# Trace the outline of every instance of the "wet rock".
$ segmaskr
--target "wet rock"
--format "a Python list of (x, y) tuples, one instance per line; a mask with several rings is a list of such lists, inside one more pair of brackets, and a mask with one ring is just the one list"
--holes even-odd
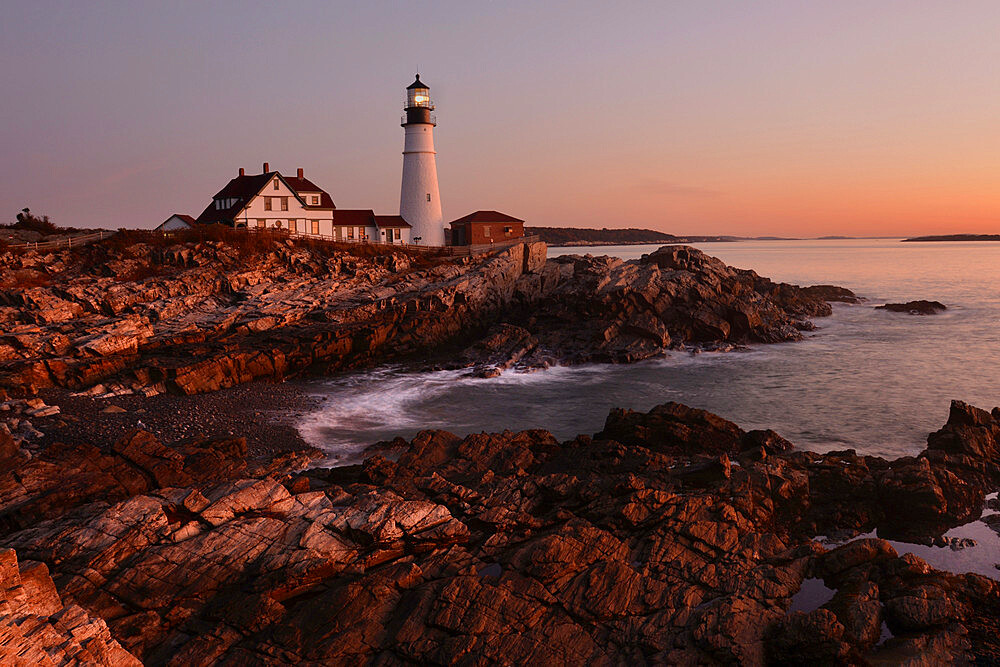
[(609, 414), (603, 430), (594, 437), (615, 440), (631, 445), (641, 445), (659, 451), (686, 454), (708, 454), (735, 453), (740, 451), (745, 432), (733, 423), (706, 411), (687, 407), (681, 404), (671, 402), (654, 408), (647, 413), (616, 409)]
[(802, 290), (806, 295), (824, 300), (828, 302), (859, 303), (863, 300), (846, 288), (830, 285), (815, 285), (813, 286), (803, 287)]
[(881, 305), (875, 307), (875, 309), (904, 313), (915, 315), (929, 315), (938, 313), (947, 309), (945, 305), (937, 301), (918, 300), (902, 303), (889, 303)]

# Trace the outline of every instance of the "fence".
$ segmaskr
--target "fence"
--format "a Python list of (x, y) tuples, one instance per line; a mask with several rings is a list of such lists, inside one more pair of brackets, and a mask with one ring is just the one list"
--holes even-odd
[(71, 247), (84, 245), (107, 238), (115, 234), (115, 232), (110, 230), (106, 231), (101, 231), (84, 235), (72, 236), (56, 240), (36, 242), (29, 242), (18, 244), (8, 244), (7, 248), (26, 249), (47, 249), (65, 247), (69, 248)]
[(273, 234), (277, 231), (288, 238), (341, 244), (348, 243), (365, 244), (397, 248), (404, 250), (453, 256), (467, 256), (483, 254), (505, 249), (524, 243), (536, 242), (541, 239), (538, 235), (526, 236), (495, 243), (464, 246), (432, 246), (403, 243), (392, 243), (367, 239), (339, 239), (331, 237), (289, 232), (285, 230), (278, 231), (273, 228), (262, 229), (258, 228), (246, 228), (249, 233), (266, 233)]
[[(283, 232), (292, 238), (300, 238), (312, 241), (321, 241), (335, 243), (364, 243), (420, 252), (431, 252), (451, 256), (467, 256), (483, 254), (505, 249), (523, 243), (535, 242), (539, 240), (539, 235), (527, 236), (495, 243), (464, 246), (431, 246), (402, 243), (391, 243), (369, 240), (347, 240), (304, 234), (293, 234)], [(47, 249), (79, 246), (108, 238), (117, 232), (102, 230), (91, 234), (74, 236), (52, 241), (31, 242), (19, 244), (8, 244), (7, 248), (32, 249)], [(257, 233), (274, 233), (275, 230), (264, 230), (250, 229), (246, 231)]]

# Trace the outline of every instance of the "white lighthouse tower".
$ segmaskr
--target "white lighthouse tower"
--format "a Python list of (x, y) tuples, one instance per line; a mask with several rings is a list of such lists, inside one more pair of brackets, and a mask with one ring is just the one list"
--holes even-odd
[(439, 196), (433, 135), (436, 119), (430, 112), (435, 109), (429, 95), (429, 87), (420, 81), (418, 73), (416, 79), (407, 89), (405, 115), (401, 124), (405, 131), (404, 152), (400, 205), (400, 215), (412, 226), (411, 240), (419, 245), (445, 246), (443, 216)]

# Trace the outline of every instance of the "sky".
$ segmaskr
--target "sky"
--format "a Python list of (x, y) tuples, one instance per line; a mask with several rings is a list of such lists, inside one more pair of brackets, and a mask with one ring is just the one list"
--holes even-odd
[(285, 174), (304, 167), (306, 176), (331, 193), (338, 207), (398, 213), (403, 134), (399, 124), (405, 90), (418, 68), (437, 106), (436, 144), (441, 199), (446, 221), (479, 209), (501, 210), (537, 226), (644, 227), (672, 233), (793, 236), (1000, 233), (1000, 2), (975, 0), (928, 2), (913, 0), (614, 2), (223, 2), (65, 2), (5, 0), (0, 32), (0, 221), (26, 206), (62, 225), (153, 228), (174, 212), (198, 215), (240, 167), (258, 174), (264, 161)]

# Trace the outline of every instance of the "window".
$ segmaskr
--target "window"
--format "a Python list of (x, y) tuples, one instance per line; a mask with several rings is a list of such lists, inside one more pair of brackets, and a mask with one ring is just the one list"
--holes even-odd
[(278, 190), (279, 188), (279, 179), (275, 178), (273, 181), (273, 188), (274, 190)]
[(505, 227), (504, 230), (505, 234), (509, 234), (512, 233), (512, 228), (510, 227)]
[(270, 197), (264, 197), (264, 211), (268, 211), (272, 210), (272, 202)]
[(266, 227), (266, 223), (265, 219), (257, 219), (256, 222), (256, 227), (259, 228), (264, 228)]
[(348, 227), (347, 230), (347, 237), (350, 241), (354, 239), (354, 232), (355, 228), (353, 227)]
[(288, 209), (288, 197), (282, 197), (280, 198), (281, 210), (283, 211), (287, 211)]
[(394, 238), (397, 240), (401, 239), (401, 230), (399, 229), (395, 229)]
[(483, 226), (482, 228), (484, 237), (489, 237), (490, 235), (490, 227), (488, 226)]
[(312, 205), (318, 205), (320, 201), (320, 197), (318, 196), (312, 196), (311, 201)]
[(319, 235), (319, 221), (317, 220), (312, 220), (311, 223), (311, 233), (315, 235)]
[(427, 201), (429, 202), (431, 201), (431, 197), (430, 193), (427, 193), (426, 196)]

